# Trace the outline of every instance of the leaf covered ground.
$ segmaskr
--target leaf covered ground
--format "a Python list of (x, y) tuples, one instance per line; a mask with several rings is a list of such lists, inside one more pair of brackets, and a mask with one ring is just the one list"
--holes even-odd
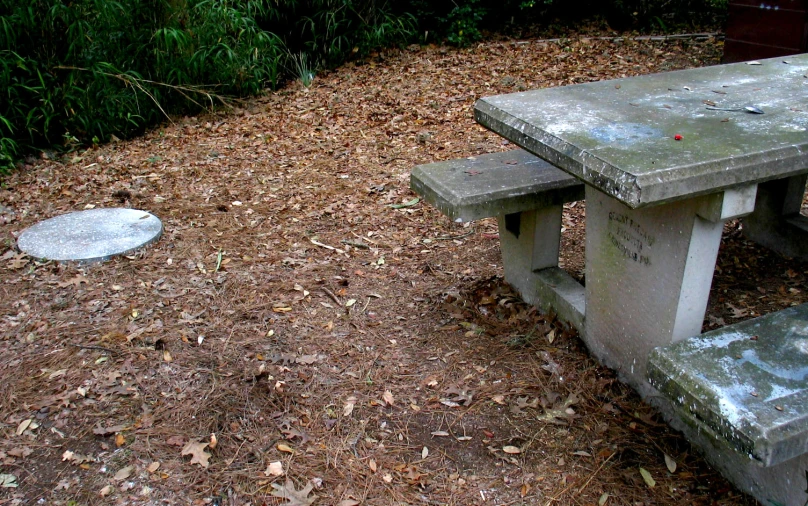
[[(481, 96), (718, 63), (722, 46), (717, 40), (605, 40), (577, 35), (560, 41), (492, 40), (466, 50), (432, 46), (385, 51), (317, 77), (309, 90), (296, 84), (220, 113), (174, 120), (142, 137), (60, 157), (32, 159), (0, 188), (0, 291), (0, 504), (387, 505), (391, 504), (594, 505), (753, 504), (707, 466), (698, 455), (610, 372), (589, 358), (575, 331), (523, 304), (502, 280), (496, 222), (485, 220), (464, 226), (452, 223), (409, 192), (409, 174), (413, 165), (513, 148), (472, 121), (472, 103)], [(133, 255), (86, 267), (34, 261), (13, 249), (18, 232), (40, 220), (91, 207), (124, 206), (147, 210), (162, 218), (166, 231), (157, 243)], [(804, 302), (808, 265), (780, 257), (743, 240), (737, 223), (730, 223), (722, 246), (706, 327), (716, 326)], [(582, 276), (584, 202), (567, 207), (562, 262), (574, 275)]]

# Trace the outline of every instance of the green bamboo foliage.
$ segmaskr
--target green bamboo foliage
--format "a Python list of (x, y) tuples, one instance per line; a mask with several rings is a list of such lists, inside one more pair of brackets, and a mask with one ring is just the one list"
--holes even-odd
[(27, 150), (101, 142), (113, 135), (127, 138), (173, 113), (188, 112), (212, 105), (217, 97), (253, 95), (268, 87), (275, 89), (285, 77), (299, 78), (295, 62), (307, 61), (307, 78), (311, 78), (317, 68), (336, 65), (350, 57), (364, 54), (374, 47), (405, 42), (414, 32), (414, 19), (376, 0), (82, 0), (0, 0), (0, 172), (12, 169), (14, 160)]

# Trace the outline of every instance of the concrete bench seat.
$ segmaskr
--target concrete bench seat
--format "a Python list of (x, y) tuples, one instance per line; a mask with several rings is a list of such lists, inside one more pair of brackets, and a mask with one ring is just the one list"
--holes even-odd
[(411, 188), (453, 221), (467, 222), (489, 217), (507, 215), (584, 199), (584, 184), (577, 179), (524, 150), (517, 149), (510, 151), (483, 155), (476, 157), (438, 162), (414, 167), (411, 176)]
[(552, 311), (578, 328), (582, 328), (584, 317), (584, 289), (578, 282), (558, 267), (559, 246), (563, 203), (584, 199), (585, 188), (581, 181), (524, 150), (518, 149), (507, 152), (488, 154), (472, 158), (444, 161), (414, 167), (411, 176), (411, 189), (455, 222), (465, 222), (496, 216), (498, 220), (505, 280), (517, 290), (525, 301)]
[(649, 381), (674, 407), (673, 412), (681, 421), (685, 431), (700, 434), (706, 455), (715, 467), (738, 466), (745, 462), (749, 468), (735, 476), (745, 476), (737, 486), (755, 495), (759, 485), (767, 480), (776, 480), (776, 487), (763, 487), (764, 490), (783, 489), (782, 497), (757, 497), (762, 500), (771, 500), (786, 504), (804, 504), (808, 498), (806, 491), (806, 478), (808, 471), (808, 342), (808, 303), (716, 330), (664, 347), (657, 348), (648, 356), (647, 373)]

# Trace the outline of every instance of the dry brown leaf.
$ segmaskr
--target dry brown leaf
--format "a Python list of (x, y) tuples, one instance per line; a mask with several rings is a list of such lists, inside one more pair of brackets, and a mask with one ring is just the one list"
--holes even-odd
[(295, 451), (289, 446), (285, 444), (281, 443), (276, 446), (279, 451), (289, 453), (295, 453)]
[(21, 421), (16, 430), (16, 435), (22, 435), (31, 425), (33, 421), (32, 419), (27, 419), (25, 420)]
[(126, 466), (118, 471), (113, 478), (116, 481), (122, 481), (128, 479), (131, 475), (134, 468), (133, 466)]
[(120, 432), (126, 429), (126, 425), (114, 425), (116, 426), (101, 427), (97, 427), (93, 429), (93, 434), (101, 436), (105, 436), (116, 433)]
[(209, 453), (204, 451), (210, 444), (206, 442), (204, 443), (189, 441), (182, 450), (181, 454), (184, 456), (191, 455), (192, 457), (190, 464), (198, 464), (205, 469), (209, 466), (209, 459), (212, 455)]
[(354, 409), (356, 401), (356, 397), (349, 397), (345, 403), (343, 410), (343, 416), (346, 417), (352, 416), (351, 415)]
[(297, 490), (291, 480), (287, 479), (284, 485), (280, 485), (276, 483), (271, 484), (275, 490), (270, 493), (270, 495), (288, 500), (281, 506), (309, 506), (315, 502), (318, 496), (314, 495), (309, 495), (314, 486), (309, 482), (303, 489)]
[(386, 390), (383, 395), (383, 399), (386, 404), (391, 406), (394, 404), (394, 400), (393, 395), (390, 390)]
[(666, 454), (664, 454), (664, 458), (666, 466), (671, 473), (675, 473), (675, 472), (677, 468), (677, 464), (675, 460), (673, 458)]

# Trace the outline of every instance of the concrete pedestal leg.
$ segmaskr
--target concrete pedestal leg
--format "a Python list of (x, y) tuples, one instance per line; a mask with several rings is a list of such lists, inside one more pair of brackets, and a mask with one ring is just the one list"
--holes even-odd
[(588, 186), (586, 190), (587, 209), (586, 236), (586, 323), (584, 339), (591, 352), (606, 365), (616, 370), (621, 378), (645, 396), (653, 392), (645, 378), (646, 360), (651, 349), (700, 334), (706, 309), (724, 221), (752, 212), (756, 187), (752, 186), (715, 195), (694, 198), (669, 204), (632, 210), (614, 199)]
[(505, 280), (515, 288), (526, 302), (539, 306), (544, 312), (552, 312), (579, 329), (583, 329), (584, 319), (584, 296), (583, 287), (564, 271), (558, 268), (558, 261), (562, 213), (562, 206), (558, 205), (499, 217), (499, 229)]
[(743, 233), (752, 240), (787, 257), (794, 257), (808, 260), (808, 217), (800, 215), (801, 206), (805, 192), (808, 175), (801, 175), (785, 179), (772, 181), (760, 184), (755, 211), (743, 220)]

